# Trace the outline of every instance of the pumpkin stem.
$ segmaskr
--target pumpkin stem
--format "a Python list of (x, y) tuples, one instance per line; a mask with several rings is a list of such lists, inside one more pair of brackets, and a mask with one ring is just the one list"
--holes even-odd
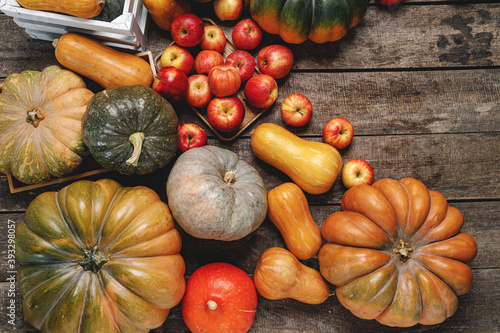
[(35, 107), (31, 110), (27, 111), (27, 115), (26, 122), (27, 122), (34, 126), (35, 128), (38, 127), (39, 123), (45, 118), (41, 111)]
[(102, 254), (98, 249), (96, 244), (92, 249), (88, 250), (84, 249), (84, 256), (78, 263), (83, 267), (84, 271), (91, 271), (97, 273), (104, 265), (109, 259)]
[(399, 245), (395, 248), (394, 248), (393, 252), (399, 256), (402, 262), (404, 262), (411, 258), (414, 248), (412, 247), (401, 239)]
[(210, 299), (207, 303), (208, 308), (211, 310), (216, 310), (217, 308), (217, 303), (215, 301), (211, 300)]
[(126, 161), (127, 165), (133, 165), (134, 167), (138, 165), (139, 156), (140, 156), (142, 149), (142, 145), (145, 138), (144, 134), (141, 132), (137, 132), (132, 134), (129, 136), (129, 142), (131, 142), (134, 148), (133, 152), (130, 158)]
[(228, 184), (229, 185), (233, 185), (235, 183), (236, 179), (236, 175), (234, 171), (226, 171), (224, 177), (224, 182)]

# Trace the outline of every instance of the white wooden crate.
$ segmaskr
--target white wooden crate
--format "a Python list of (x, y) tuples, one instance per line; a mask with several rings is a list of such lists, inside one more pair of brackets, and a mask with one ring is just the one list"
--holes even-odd
[(141, 0), (125, 0), (124, 9), (122, 14), (111, 22), (106, 22), (97, 20), (80, 18), (58, 13), (32, 10), (21, 7), (15, 0), (0, 0), (0, 11), (4, 12), (6, 15), (11, 16), (16, 24), (25, 29), (26, 33), (32, 38), (52, 41), (67, 32), (77, 32), (86, 34), (94, 37), (100, 40), (105, 44), (113, 47), (138, 51), (144, 51), (146, 44), (146, 37), (148, 25), (148, 13)]

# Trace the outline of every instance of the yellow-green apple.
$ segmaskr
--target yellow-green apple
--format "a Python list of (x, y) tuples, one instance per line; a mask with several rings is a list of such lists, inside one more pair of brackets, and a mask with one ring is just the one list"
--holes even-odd
[(194, 14), (190, 13), (178, 15), (172, 22), (171, 27), (171, 34), (173, 39), (175, 43), (182, 47), (193, 47), (199, 44), (203, 38), (204, 32), (204, 25), (202, 21), (199, 17)]
[(195, 124), (187, 123), (181, 125), (178, 130), (179, 140), (178, 148), (183, 152), (184, 152), (192, 148), (205, 146), (207, 141), (207, 135), (205, 131), (200, 127)]
[(194, 68), (195, 66), (195, 72), (199, 74), (207, 74), (213, 67), (224, 64), (224, 59), (221, 53), (211, 50), (203, 50), (198, 53), (195, 59)]
[(189, 88), (187, 75), (182, 71), (174, 67), (170, 66), (168, 67), (164, 67), (159, 70), (154, 80), (152, 85), (152, 89), (159, 93), (162, 96), (170, 102), (177, 102), (185, 98), (187, 94)]
[(324, 141), (337, 149), (342, 149), (348, 146), (351, 142), (353, 138), (354, 133), (352, 124), (346, 118), (342, 117), (335, 117), (327, 122), (323, 128), (322, 132)]
[(362, 159), (353, 159), (346, 162), (342, 170), (342, 182), (346, 188), (350, 188), (354, 186), (363, 184), (372, 185), (374, 178), (374, 173), (372, 168), (369, 163)]
[(216, 66), (209, 71), (208, 76), (208, 81), (209, 87), (213, 94), (218, 97), (223, 97), (232, 95), (236, 93), (239, 89), (241, 85), (241, 80), (239, 72), (235, 67), (228, 65), (219, 65), (221, 66)]
[(202, 108), (207, 106), (210, 101), (213, 97), (213, 95), (209, 88), (208, 81), (208, 76), (201, 74), (196, 74), (188, 77), (188, 82), (189, 88), (185, 100), (189, 105), (198, 108)]
[(255, 61), (253, 57), (249, 52), (242, 50), (236, 50), (231, 53), (226, 57), (225, 64), (230, 65), (238, 69), (242, 82), (246, 82), (253, 75), (255, 68)]
[(223, 132), (230, 132), (238, 129), (244, 118), (245, 110), (242, 102), (236, 96), (231, 96), (227, 97), (216, 97), (211, 100), (207, 107), (207, 117), (211, 125), (216, 129)]
[(176, 44), (173, 44), (164, 50), (160, 58), (161, 67), (166, 67), (171, 66), (177, 68), (181, 70), (188, 75), (189, 75), (193, 68), (194, 64), (194, 59), (190, 52), (186, 49), (181, 47)]
[(262, 40), (262, 31), (256, 22), (251, 19), (245, 19), (238, 22), (233, 29), (232, 34), (232, 39), (234, 44), (238, 49), (245, 50), (251, 50), (255, 48), (259, 45)]
[(222, 21), (226, 21), (235, 20), (239, 18), (242, 14), (244, 8), (244, 4), (243, 0), (215, 0), (213, 3), (214, 11), (217, 17)]
[(210, 50), (222, 53), (225, 48), (226, 44), (226, 37), (222, 29), (217, 26), (213, 25), (206, 25), (204, 28), (204, 35), (199, 47), (203, 50)]
[(312, 104), (308, 98), (301, 94), (295, 93), (297, 94), (292, 94), (286, 97), (281, 106), (281, 113), (282, 117), (286, 123), (292, 126), (303, 126), (307, 124), (310, 120), (312, 116), (313, 110)]
[(294, 62), (294, 56), (292, 51), (288, 47), (281, 45), (277, 44), (273, 44), (263, 48), (258, 52), (257, 59), (258, 66), (261, 72), (269, 75), (276, 79), (282, 78), (288, 74), (293, 66)]
[(266, 108), (272, 105), (276, 101), (278, 93), (278, 87), (277, 83), (274, 78), (266, 74), (258, 74), (249, 79), (245, 85), (244, 91), (245, 99), (252, 105), (258, 108)]

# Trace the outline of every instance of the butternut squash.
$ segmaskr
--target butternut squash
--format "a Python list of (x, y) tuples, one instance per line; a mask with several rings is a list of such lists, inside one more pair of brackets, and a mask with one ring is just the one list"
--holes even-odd
[(66, 33), (58, 39), (54, 40), (55, 55), (60, 64), (73, 71), (93, 80), (106, 89), (115, 86), (136, 85), (151, 86), (154, 78), (153, 72), (149, 63), (137, 56), (130, 54), (121, 52), (109, 47), (94, 39), (75, 33)]
[(330, 285), (323, 277), (320, 272), (303, 264), (289, 251), (285, 249), (277, 247), (273, 247), (264, 251), (258, 261), (254, 273), (254, 283), (259, 294), (267, 299), (274, 300), (287, 298), (291, 298), (307, 304), (320, 304), (326, 301), (330, 294)]
[(83, 18), (92, 18), (100, 14), (105, 5), (105, 0), (88, 0), (70, 1), (48, 0), (17, 0), (18, 4), (26, 9), (57, 12)]
[(342, 166), (342, 159), (340, 153), (331, 145), (321, 142), (315, 142), (303, 139), (299, 137), (282, 127), (278, 125), (270, 123), (263, 123), (256, 128), (251, 139), (251, 147), (256, 156), (265, 162), (277, 168), (286, 174), (299, 186), (305, 191), (311, 194), (321, 194), (327, 192), (333, 185)]
[(304, 260), (313, 257), (319, 250), (322, 244), (322, 239), (320, 230), (311, 215), (306, 197), (300, 187), (294, 183), (288, 182), (271, 189), (268, 193), (268, 216), (279, 230), (289, 250), (299, 259)]

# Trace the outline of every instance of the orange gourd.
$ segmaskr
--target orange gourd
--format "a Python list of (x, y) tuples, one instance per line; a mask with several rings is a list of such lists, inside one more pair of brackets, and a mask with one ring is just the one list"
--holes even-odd
[(275, 167), (286, 174), (303, 190), (311, 194), (321, 194), (327, 192), (333, 185), (342, 166), (342, 159), (340, 153), (332, 146), (325, 143), (306, 140), (299, 137), (282, 127), (278, 125), (270, 123), (263, 123), (256, 128), (251, 139), (251, 146), (254, 153), (257, 157)]
[(152, 69), (149, 63), (138, 56), (118, 51), (112, 48), (107, 46), (96, 40), (76, 33), (66, 33), (58, 39), (54, 40), (55, 55), (60, 64), (73, 71), (91, 79), (99, 84), (105, 89), (116, 86), (137, 85), (141, 85), (150, 87), (153, 81), (154, 77)]
[(254, 283), (258, 292), (266, 299), (275, 300), (287, 298), (291, 298), (304, 303), (313, 304), (320, 304), (326, 301), (330, 294), (330, 286), (318, 271), (301, 263), (291, 252), (285, 249), (277, 247), (272, 247), (263, 252), (258, 261), (254, 273)]
[(318, 252), (322, 244), (322, 239), (320, 230), (314, 221), (311, 215), (306, 197), (301, 189), (296, 184), (288, 182), (271, 189), (268, 193), (268, 215), (271, 220), (279, 230), (289, 250), (299, 259), (304, 260), (312, 257)]
[(105, 0), (83, 0), (75, 1), (41, 0), (17, 0), (18, 4), (25, 8), (33, 10), (48, 11), (56, 12), (70, 15), (82, 18), (92, 18), (100, 14), (105, 5)]

